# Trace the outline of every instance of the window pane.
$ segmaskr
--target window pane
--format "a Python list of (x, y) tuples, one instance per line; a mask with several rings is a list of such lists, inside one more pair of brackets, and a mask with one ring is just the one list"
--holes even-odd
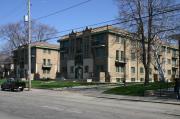
[(131, 73), (135, 73), (135, 67), (131, 67)]
[(135, 60), (135, 53), (131, 53), (131, 60)]
[(119, 60), (119, 50), (116, 50), (116, 60)]
[(140, 69), (140, 73), (144, 73), (144, 68), (142, 66)]
[(46, 65), (46, 59), (43, 59), (43, 64)]
[(131, 82), (135, 82), (135, 78), (131, 78)]

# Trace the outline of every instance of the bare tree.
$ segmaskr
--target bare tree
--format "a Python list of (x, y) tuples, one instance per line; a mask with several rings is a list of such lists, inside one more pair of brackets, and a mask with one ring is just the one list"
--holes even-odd
[(173, 0), (117, 0), (119, 8), (119, 16), (121, 21), (127, 21), (120, 27), (125, 27), (132, 32), (136, 34), (136, 38), (140, 41), (140, 49), (142, 52), (142, 62), (144, 66), (145, 72), (145, 83), (146, 85), (149, 81), (149, 72), (152, 54), (152, 45), (156, 43), (157, 37), (157, 35), (160, 39), (161, 37), (164, 32), (168, 32), (172, 30), (175, 30), (175, 26), (177, 25), (171, 24), (172, 20), (166, 20), (173, 17), (171, 16), (174, 15), (174, 17), (176, 13), (175, 11), (177, 10), (173, 10), (176, 6), (171, 5), (174, 4)]
[[(14, 49), (15, 48), (19, 47), (20, 45), (24, 45), (28, 43), (28, 27), (27, 23), (21, 21), (16, 23), (11, 23), (0, 27), (0, 39), (4, 41), (5, 47), (2, 47), (5, 51), (10, 50), (10, 51)], [(47, 39), (53, 36), (57, 33), (57, 30), (53, 27), (43, 24), (38, 22), (32, 21), (32, 42), (35, 41), (41, 41), (45, 39)]]

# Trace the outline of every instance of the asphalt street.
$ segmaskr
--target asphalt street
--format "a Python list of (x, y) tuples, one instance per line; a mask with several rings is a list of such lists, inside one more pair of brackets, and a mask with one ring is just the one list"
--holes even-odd
[(89, 96), (84, 93), (80, 93), (71, 91), (56, 91), (46, 90), (34, 89), (28, 93), (28, 91), (20, 92), (14, 92), (0, 91), (0, 119), (180, 119), (180, 106), (178, 105), (165, 104), (145, 102), (136, 102), (132, 101), (107, 99), (93, 97)]

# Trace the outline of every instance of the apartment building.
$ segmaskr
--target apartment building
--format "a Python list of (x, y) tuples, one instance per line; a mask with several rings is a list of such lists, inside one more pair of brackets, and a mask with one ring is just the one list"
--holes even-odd
[[(73, 32), (73, 31), (69, 34), (64, 36), (59, 40), (60, 44), (60, 69), (61, 73), (65, 78), (72, 79), (93, 79), (94, 81), (107, 82), (122, 82), (124, 79), (127, 82), (144, 82), (145, 72), (143, 65), (139, 57), (141, 53), (138, 48), (139, 44), (137, 40), (133, 40), (133, 39), (129, 32), (120, 29), (115, 27), (109, 26), (102, 26), (104, 27), (93, 28), (95, 29), (87, 28), (80, 32)], [(159, 53), (158, 51), (158, 58), (159, 58), (165, 73), (166, 79), (170, 80), (177, 75), (178, 66), (177, 61), (178, 63), (178, 51), (176, 46), (163, 45)], [(160, 80), (159, 73), (157, 69), (157, 65), (155, 61), (151, 63), (150, 74), (150, 81)]]
[(12, 57), (6, 54), (0, 54), (0, 79), (8, 78), (13, 76), (14, 74), (13, 70), (14, 72), (14, 66), (13, 62)]
[[(35, 43), (31, 43), (31, 70), (32, 76), (30, 76), (34, 79), (42, 79), (44, 78), (55, 79), (59, 70), (59, 60), (59, 47), (58, 45), (50, 44), (46, 42), (33, 42)], [(22, 46), (13, 51), (13, 55), (15, 71), (15, 76), (19, 78), (23, 78), (27, 79), (28, 63), (28, 47), (26, 46)]]

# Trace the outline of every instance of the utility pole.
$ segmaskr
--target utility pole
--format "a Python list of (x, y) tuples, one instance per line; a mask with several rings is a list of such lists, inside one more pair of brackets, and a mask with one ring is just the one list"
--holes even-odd
[(28, 0), (28, 89), (30, 92), (31, 88), (31, 0)]

